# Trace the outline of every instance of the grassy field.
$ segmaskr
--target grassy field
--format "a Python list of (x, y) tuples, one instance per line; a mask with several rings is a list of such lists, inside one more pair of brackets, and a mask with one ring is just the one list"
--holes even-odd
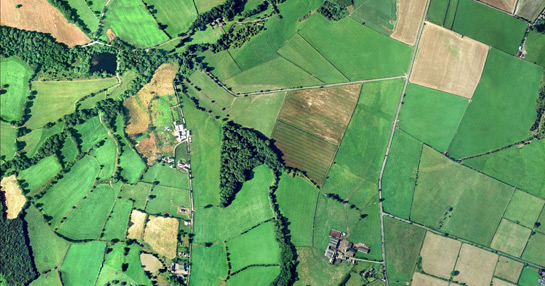
[(306, 25), (300, 30), (299, 34), (304, 38), (323, 55), (345, 75), (351, 80), (357, 80), (378, 78), (402, 75), (407, 72), (412, 50), (409, 46), (380, 34), (376, 33), (370, 29), (361, 25), (349, 18), (345, 18), (337, 22), (331, 22), (317, 13), (308, 19)]
[(254, 177), (249, 181), (245, 182), (241, 190), (237, 193), (236, 198), (231, 205), (222, 209), (215, 207), (206, 207), (195, 212), (195, 242), (198, 243), (221, 241), (227, 240), (259, 223), (264, 221), (272, 217), (272, 212), (269, 206), (269, 200), (267, 191), (273, 180), (273, 176), (271, 171), (266, 166), (262, 165), (254, 169)]
[(459, 0), (454, 22), (452, 29), (457, 32), (501, 50), (510, 54), (515, 54), (520, 44), (525, 32), (527, 26), (525, 22), (510, 16), (506, 14), (471, 0)]
[(438, 150), (443, 152), (447, 150), (453, 138), (468, 105), (468, 99), (432, 89), (416, 85), (410, 84), (407, 88), (404, 99), (402, 111), (399, 116), (399, 127), (408, 133), (414, 136), (421, 141), (428, 144)]
[(97, 102), (104, 100), (107, 98), (108, 98), (108, 91), (103, 91), (105, 92), (101, 92), (91, 97), (89, 97), (79, 102), (80, 106), (79, 105), (79, 109), (83, 110), (84, 109), (90, 109), (94, 107)]
[(532, 229), (529, 229), (505, 219), (504, 218), (501, 222), (491, 243), (491, 247), (500, 251), (507, 253), (516, 257), (520, 257), (522, 253), (530, 235)]
[(15, 156), (16, 148), (15, 141), (17, 137), (17, 129), (10, 125), (4, 122), (0, 122), (0, 140), (4, 143), (0, 145), (0, 156), (1, 160), (10, 160)]
[(290, 230), (292, 243), (296, 246), (312, 246), (313, 222), (318, 192), (313, 185), (300, 178), (292, 178), (284, 173), (280, 180), (278, 189), (276, 192), (279, 207), (282, 213), (289, 221), (288, 229)]
[(352, 269), (352, 265), (348, 263), (342, 263), (338, 265), (333, 265), (329, 264), (323, 254), (323, 250), (309, 247), (297, 247), (298, 260), (297, 271), (300, 280), (293, 285), (338, 285), (343, 279), (346, 274)]
[(135, 150), (130, 147), (126, 141), (122, 143), (126, 144), (123, 148), (120, 158), (119, 168), (121, 168), (121, 176), (125, 178), (128, 182), (133, 184), (137, 182), (141, 175), (145, 171), (146, 165), (142, 160)]
[(279, 272), (279, 267), (251, 267), (230, 277), (226, 284), (227, 285), (268, 285), (278, 276)]
[(19, 183), (23, 188), (31, 193), (38, 189), (53, 177), (60, 171), (61, 167), (55, 156), (50, 156), (41, 160), (36, 164), (20, 172), (18, 177)]
[(189, 79), (191, 83), (200, 88), (199, 92), (204, 94), (209, 100), (213, 100), (219, 105), (223, 107), (228, 107), (233, 103), (234, 97), (222, 88), (217, 84), (209, 77), (205, 73), (197, 71), (191, 75)]
[(531, 267), (528, 266), (523, 269), (522, 273), (518, 282), (518, 285), (523, 286), (535, 286), (537, 285), (536, 281), (540, 278), (540, 276), (538, 272), (535, 268)]
[(150, 199), (146, 206), (146, 212), (150, 214), (159, 214), (168, 213), (173, 216), (177, 216), (177, 210), (179, 206), (187, 207), (191, 207), (190, 200), (190, 195), (188, 190), (185, 190), (176, 188), (160, 186), (155, 186), (151, 192)]
[(2, 96), (0, 102), (2, 108), (0, 111), (0, 117), (7, 121), (16, 121), (20, 119), (23, 113), (23, 108), (29, 94), (28, 87), (28, 82), (33, 72), (26, 63), (15, 57), (6, 58), (2, 57), (0, 60), (0, 69), (3, 71), (0, 77), (0, 82), (2, 83), (2, 87), (0, 87)]
[(208, 11), (212, 9), (212, 8), (221, 4), (225, 1), (223, 0), (195, 0), (194, 2), (199, 13), (203, 13)]
[(101, 170), (99, 174), (99, 179), (102, 180), (110, 178), (114, 173), (116, 164), (117, 154), (117, 147), (115, 142), (111, 139), (107, 138), (102, 146), (94, 149), (89, 153), (95, 157), (101, 166)]
[(316, 210), (314, 222), (313, 239), (313, 247), (321, 250), (326, 248), (330, 239), (328, 235), (331, 229), (335, 229), (342, 232), (347, 232), (347, 220), (345, 208), (343, 204), (335, 200), (326, 198), (324, 195), (319, 195), (316, 206)]
[(36, 81), (32, 82), (32, 89), (38, 93), (33, 101), (33, 105), (31, 108), (32, 117), (26, 122), (25, 126), (31, 129), (35, 129), (44, 125), (49, 122), (53, 122), (67, 114), (74, 112), (75, 108), (75, 103), (84, 96), (115, 85), (117, 82), (116, 77), (104, 79), (86, 80), (60, 81)]
[[(109, 282), (112, 283), (112, 281), (117, 280), (120, 282), (124, 281), (128, 284), (146, 285), (153, 285), (146, 275), (140, 263), (140, 248), (136, 245), (114, 244), (116, 245), (111, 246), (112, 250), (106, 254), (103, 265), (95, 285), (105, 285)], [(128, 267), (126, 271), (122, 271), (122, 264), (128, 263)], [(128, 254), (124, 255), (127, 248), (129, 249)]]
[(106, 222), (101, 239), (106, 240), (110, 240), (115, 239), (124, 240), (127, 229), (128, 224), (133, 203), (131, 201), (122, 199), (115, 200), (116, 201), (109, 218)]
[[(112, 29), (116, 36), (139, 48), (152, 47), (168, 40), (168, 36), (159, 28), (159, 26), (153, 17), (149, 12), (143, 2), (126, 0), (118, 0), (110, 4), (104, 20), (104, 34), (107, 29)], [(139, 27), (139, 29), (134, 29), (135, 25)]]
[(523, 259), (541, 266), (545, 266), (545, 257), (541, 253), (542, 249), (545, 244), (545, 235), (540, 233), (536, 233), (531, 235), (527, 245), (526, 246), (522, 255)]
[(238, 67), (236, 63), (229, 53), (229, 51), (223, 51), (216, 53), (214, 53), (209, 50), (198, 55), (205, 57), (204, 62), (206, 62), (211, 69), (214, 75), (221, 80), (225, 80), (243, 71)]
[(189, 189), (189, 179), (187, 174), (181, 172), (176, 169), (171, 168), (167, 165), (160, 163), (158, 163), (147, 169), (149, 170), (144, 174), (142, 181), (150, 183), (158, 182), (158, 185), (163, 186), (176, 188), (183, 189)]
[(545, 204), (544, 200), (537, 198), (527, 193), (517, 190), (513, 195), (509, 204), (505, 212), (504, 217), (522, 225), (527, 227), (532, 228), (537, 220)]
[(493, 48), (489, 53), (481, 79), (456, 135), (449, 150), (449, 154), (456, 158), (482, 153), (502, 147), (530, 137), (529, 130), (535, 119), (535, 104), (540, 82), (542, 77), (543, 68), (513, 57)]
[(75, 240), (98, 239), (113, 207), (115, 200), (115, 195), (112, 188), (108, 185), (102, 184), (96, 186), (94, 190), (81, 202), (72, 210), (58, 228), (57, 232), (66, 237)]
[(278, 54), (296, 65), (319, 80), (324, 83), (330, 83), (345, 82), (349, 80), (315, 49), (299, 35), (297, 34), (278, 50), (277, 51)]
[(235, 99), (230, 111), (230, 118), (240, 124), (246, 127), (255, 129), (270, 137), (279, 111), (285, 96), (285, 93), (276, 93), (274, 94), (260, 95), (248, 97), (240, 97)]
[(545, 1), (543, 0), (520, 0), (518, 3), (517, 8), (515, 12), (516, 15), (527, 19), (533, 22), (545, 7)]
[(160, 24), (166, 25), (165, 31), (172, 37), (175, 37), (179, 34), (185, 32), (196, 18), (197, 16), (197, 11), (192, 1), (170, 1), (152, 0), (147, 2), (148, 5), (153, 5), (157, 12), (154, 16)]
[(153, 186), (151, 184), (140, 182), (136, 183), (138, 184), (132, 185), (126, 184), (122, 186), (120, 196), (121, 198), (129, 200), (133, 202), (136, 209), (144, 210), (148, 196)]
[(99, 166), (94, 158), (86, 156), (75, 164), (67, 174), (54, 185), (46, 191), (45, 195), (38, 200), (38, 202), (43, 204), (43, 209), (44, 213), (52, 217), (51, 222), (50, 220), (51, 225), (56, 226), (66, 214), (70, 211), (72, 207), (82, 199), (91, 189), (99, 172)]
[(68, 3), (71, 8), (76, 10), (76, 12), (79, 17), (85, 24), (93, 34), (97, 31), (99, 21), (97, 17), (88, 5), (86, 0), (68, 0)]
[(75, 127), (77, 131), (79, 136), (75, 139), (81, 147), (81, 150), (84, 152), (90, 149), (96, 144), (107, 136), (108, 136), (108, 131), (101, 122), (99, 116), (94, 117), (87, 120), (82, 124)]
[(387, 36), (391, 34), (397, 21), (396, 8), (397, 0), (372, 0), (370, 1), (355, 1), (360, 3), (354, 3), (355, 9), (350, 15), (350, 17), (358, 22), (363, 24), (376, 31)]
[(450, 0), (431, 0), (430, 2), (428, 11), (427, 16), (427, 20), (435, 24), (443, 26), (445, 19)]
[(385, 169), (382, 181), (382, 189), (384, 201), (383, 203), (384, 211), (403, 218), (408, 219), (412, 202), (420, 156), (422, 148), (422, 144), (406, 133), (398, 130), (395, 134), (392, 143), (392, 147)]
[(62, 285), (59, 274), (57, 270), (54, 270), (47, 273), (41, 275), (35, 280), (30, 283), (30, 286), (62, 286)]
[(56, 235), (45, 221), (41, 213), (33, 206), (32, 206), (27, 209), (27, 214), (25, 218), (27, 225), (28, 234), (36, 267), (39, 272), (43, 272), (60, 266), (61, 265), (70, 245), (68, 242)]
[(496, 263), (498, 259), (498, 255), (468, 244), (463, 244), (460, 251), (455, 270), (459, 272), (453, 279), (458, 282), (465, 283), (467, 286), (470, 282), (473, 285), (489, 285), (493, 274)]
[(523, 264), (521, 263), (505, 257), (504, 256), (500, 256), (497, 263), (494, 275), (498, 277), (502, 278), (515, 283), (519, 280), (519, 277), (523, 267)]
[(29, 133), (17, 139), (26, 143), (23, 151), (26, 152), (28, 157), (33, 157), (45, 141), (51, 136), (59, 133), (63, 131), (64, 126), (64, 122), (59, 122), (49, 128), (42, 128), (36, 129)]
[(257, 264), (278, 264), (280, 261), (280, 249), (275, 238), (274, 226), (271, 221), (257, 227), (242, 235), (236, 237), (227, 242), (227, 246), (232, 272), (237, 271), (248, 265)]
[(68, 286), (75, 285), (94, 285), (102, 265), (106, 244), (103, 242), (94, 241), (90, 242), (71, 245), (69, 250), (60, 269), (61, 277), (64, 285)]
[(69, 163), (74, 161), (79, 153), (76, 144), (73, 139), (71, 137), (67, 138), (66, 138), (61, 150), (62, 159), (63, 163)]
[(201, 285), (205, 286), (212, 285), (218, 285), (226, 278), (228, 271), (226, 251), (223, 244), (219, 244), (209, 247), (192, 247), (191, 264), (192, 264), (191, 283), (193, 285)]
[(472, 170), (452, 161), (430, 148), (425, 146), (423, 150), (419, 169), (417, 185), (415, 191), (410, 218), (413, 220), (454, 235), (484, 245), (489, 244), (501, 219), (504, 210), (513, 192), (513, 188)]
[(386, 266), (388, 270), (388, 277), (391, 282), (410, 282), (419, 256), (421, 246), (425, 236), (425, 230), (397, 220), (387, 217), (384, 218)]
[(461, 242), (431, 232), (427, 232), (424, 242), (421, 249), (420, 256), (422, 257), (421, 266), (423, 272), (446, 279), (450, 278), (456, 262), (461, 245)]
[(525, 48), (527, 52), (525, 59), (541, 66), (545, 66), (545, 35), (540, 33), (535, 30), (529, 32), (525, 44)]

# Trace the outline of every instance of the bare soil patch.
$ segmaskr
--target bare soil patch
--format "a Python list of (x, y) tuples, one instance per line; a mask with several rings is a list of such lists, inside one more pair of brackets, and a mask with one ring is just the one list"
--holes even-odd
[(498, 257), (496, 254), (489, 252), (468, 244), (461, 245), (462, 246), (458, 260), (456, 264), (455, 270), (459, 271), (458, 275), (453, 277), (456, 282), (466, 283), (467, 285), (478, 286), (489, 286), (492, 278)]
[(163, 268), (163, 265), (160, 260), (153, 255), (151, 254), (145, 253), (141, 253), (140, 256), (141, 265), (143, 266), (144, 270), (149, 271), (154, 274), (157, 274), (159, 269)]
[(144, 228), (144, 224), (146, 219), (146, 213), (136, 210), (132, 210), (131, 214), (128, 231), (127, 234), (127, 238), (131, 239), (141, 239), (142, 237), (142, 233)]
[(392, 38), (412, 46), (415, 44), (419, 28), (422, 20), (426, 5), (427, 0), (398, 0), (396, 12), (397, 16), (397, 21), (392, 34), (391, 35)]
[(508, 280), (515, 283), (519, 280), (519, 277), (523, 267), (523, 264), (519, 262), (513, 260), (502, 256), (500, 256), (495, 271), (494, 275), (501, 278)]
[(512, 14), (515, 10), (517, 4), (517, 0), (479, 0), (482, 2), (494, 7)]
[(413, 276), (413, 279), (411, 285), (426, 286), (448, 286), (449, 282), (438, 279), (421, 273), (415, 272)]
[(278, 117), (279, 120), (318, 137), (333, 144), (338, 145), (340, 142), (351, 117), (358, 100), (361, 88), (361, 84), (355, 84), (316, 89), (301, 90), (288, 92)]
[[(0, 24), (26, 30), (42, 32), (51, 34), (57, 41), (65, 44), (70, 47), (84, 44), (89, 42), (90, 40), (75, 24), (70, 24), (62, 14), (55, 8), (49, 4), (47, 0), (2, 0), (0, 3)], [(19, 8), (15, 8), (19, 4), (23, 5)]]
[(150, 245), (157, 253), (164, 256), (169, 259), (172, 259), (176, 257), (177, 243), (177, 237), (179, 222), (177, 219), (150, 215), (148, 222), (147, 222), (144, 234), (144, 241)]
[(22, 191), (18, 184), (15, 174), (8, 177), (4, 177), (0, 183), (1, 189), (5, 194), (5, 198), (6, 212), (7, 219), (15, 219), (18, 215), (22, 208), (26, 202), (26, 196), (22, 195)]
[(456, 262), (461, 245), (461, 242), (428, 232), (427, 232), (421, 252), (422, 262), (422, 269), (427, 273), (442, 278), (449, 279)]
[(467, 98), (471, 98), (480, 80), (487, 56), (489, 47), (481, 43), (429, 22), (426, 22), (422, 33), (417, 55), (410, 78), (412, 83), (458, 95)]

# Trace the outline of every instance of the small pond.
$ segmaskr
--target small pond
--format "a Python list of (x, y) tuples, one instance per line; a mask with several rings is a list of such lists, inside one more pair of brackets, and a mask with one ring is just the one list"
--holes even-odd
[(111, 53), (98, 53), (93, 55), (91, 62), (90, 72), (101, 72), (105, 71), (112, 74), (115, 74), (117, 66), (116, 57), (116, 55)]

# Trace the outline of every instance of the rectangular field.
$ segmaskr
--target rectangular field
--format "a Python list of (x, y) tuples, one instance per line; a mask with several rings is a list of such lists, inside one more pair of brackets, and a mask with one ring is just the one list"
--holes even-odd
[(155, 216), (150, 215), (146, 225), (143, 237), (144, 241), (150, 245), (157, 253), (169, 259), (174, 259), (177, 255), (177, 244), (179, 223), (178, 219), (165, 217)]
[(423, 17), (427, 3), (427, 0), (397, 0), (397, 21), (393, 32), (391, 35), (392, 38), (400, 41), (408, 45), (413, 46), (415, 45), (421, 22), (423, 21)]
[(463, 244), (459, 256), (455, 269), (460, 273), (453, 278), (455, 281), (478, 286), (484, 286), (489, 285), (498, 259), (498, 255), (467, 244)]
[(153, 214), (161, 215), (167, 213), (173, 216), (178, 216), (177, 211), (179, 207), (191, 207), (190, 200), (190, 195), (189, 190), (187, 190), (176, 188), (160, 186), (155, 186), (151, 192), (150, 198), (146, 206), (146, 212)]
[(185, 190), (189, 189), (189, 179), (187, 174), (183, 173), (176, 169), (170, 168), (169, 166), (162, 163), (158, 163), (148, 168), (141, 181), (151, 183), (157, 182), (158, 185), (168, 187), (176, 188)]
[(238, 236), (227, 242), (227, 248), (229, 252), (229, 257), (231, 268), (233, 272), (237, 271), (249, 265), (270, 264), (275, 264), (280, 263), (280, 250), (278, 243), (275, 239), (275, 231), (272, 222), (267, 222), (257, 227), (242, 235)]
[(528, 35), (524, 47), (527, 53), (524, 58), (529, 61), (539, 65), (545, 67), (545, 35), (536, 31), (537, 30), (531, 30)]
[(397, 17), (396, 12), (398, 12), (396, 8), (397, 0), (373, 0), (369, 1), (356, 1), (359, 3), (354, 3), (355, 9), (350, 13), (350, 17), (358, 22), (363, 24), (384, 35), (389, 36), (393, 31), (396, 24)]
[(17, 129), (14, 127), (2, 121), (0, 124), (0, 140), (4, 143), (0, 145), (0, 160), (2, 161), (7, 160), (11, 160), (14, 156), (17, 150), (16, 147)]
[(23, 113), (23, 108), (29, 94), (28, 82), (33, 72), (27, 64), (21, 60), (15, 57), (6, 58), (2, 57), (0, 60), (0, 69), (2, 72), (0, 75), (0, 81), (2, 85), (0, 88), (0, 94), (3, 94), (0, 98), (0, 103), (2, 107), (0, 110), (0, 117), (7, 121), (18, 121), (21, 117)]
[(148, 199), (148, 195), (149, 195), (153, 186), (150, 184), (142, 182), (139, 182), (133, 185), (131, 184), (124, 184), (121, 189), (120, 198), (126, 199), (132, 201), (136, 209), (144, 210)]
[(122, 241), (125, 239), (126, 234), (131, 211), (133, 203), (131, 201), (122, 199), (117, 199), (108, 219), (104, 227), (103, 233), (101, 239), (106, 240), (118, 239)]
[[(125, 244), (118, 244), (111, 245), (111, 251), (107, 253), (99, 275), (96, 281), (95, 285), (106, 285), (116, 280), (125, 285), (138, 285), (149, 286), (153, 285), (144, 271), (140, 261), (140, 247), (134, 244), (129, 246)], [(123, 265), (126, 264), (126, 269), (124, 270)]]
[(545, 244), (545, 235), (540, 233), (536, 233), (531, 235), (522, 256), (523, 259), (533, 263), (535, 263), (541, 266), (545, 266), (545, 258), (542, 254), (542, 251)]
[(424, 272), (446, 279), (450, 278), (455, 265), (458, 258), (458, 254), (461, 246), (461, 242), (439, 235), (427, 232), (420, 254), (422, 258), (422, 268)]
[(270, 137), (278, 114), (286, 94), (284, 91), (280, 93), (260, 95), (256, 95), (249, 97), (240, 97), (236, 98), (230, 111), (230, 118), (231, 118), (238, 123), (246, 127), (253, 128), (263, 133), (265, 136)]
[(93, 241), (91, 242), (75, 244), (71, 245), (69, 250), (60, 269), (61, 277), (64, 285), (68, 286), (85, 285), (94, 285), (102, 265), (106, 244), (103, 242)]
[(523, 264), (521, 263), (505, 257), (504, 256), (500, 256), (497, 263), (494, 275), (498, 277), (502, 278), (515, 283), (519, 280), (519, 277), (523, 267)]
[(500, 224), (493, 239), (491, 243), (491, 247), (500, 251), (507, 253), (516, 257), (520, 257), (522, 253), (530, 235), (532, 229), (529, 229), (505, 219), (503, 219)]
[(192, 248), (191, 262), (192, 266), (191, 277), (192, 285), (202, 286), (217, 285), (221, 284), (226, 279), (228, 272), (227, 258), (224, 245), (222, 244), (217, 244), (210, 247), (199, 246)]
[(519, 0), (515, 13), (518, 16), (522, 17), (531, 21), (534, 21), (545, 7), (545, 0)]
[(520, 190), (516, 190), (512, 197), (510, 202), (505, 212), (504, 217), (529, 228), (533, 228), (535, 223), (538, 219), (539, 216), (542, 211), (545, 204), (545, 201)]

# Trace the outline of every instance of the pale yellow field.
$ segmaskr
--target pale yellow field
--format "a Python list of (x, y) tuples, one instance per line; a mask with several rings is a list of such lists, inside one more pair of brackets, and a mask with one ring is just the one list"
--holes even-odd
[(512, 14), (514, 13), (518, 0), (479, 0), (482, 2), (494, 7)]
[(131, 213), (130, 221), (128, 230), (127, 234), (127, 238), (131, 239), (141, 239), (142, 237), (142, 233), (144, 228), (144, 224), (146, 219), (146, 213), (137, 210), (133, 210)]
[(159, 269), (163, 268), (163, 265), (160, 260), (153, 255), (151, 254), (145, 253), (141, 253), (140, 256), (141, 265), (143, 266), (144, 270), (149, 271), (154, 274), (156, 274), (157, 273)]
[(392, 38), (412, 46), (415, 44), (420, 25), (422, 20), (426, 5), (427, 0), (397, 0), (397, 21), (392, 34), (391, 35)]
[(522, 226), (508, 221), (503, 219), (500, 225), (501, 228), (505, 227), (510, 232), (503, 232), (497, 231), (491, 243), (492, 248), (515, 256), (520, 257), (520, 256), (524, 250), (527, 241), (531, 233), (531, 229)]
[(144, 233), (144, 241), (150, 245), (157, 253), (164, 256), (169, 259), (172, 259), (176, 257), (177, 243), (177, 237), (179, 222), (177, 219), (150, 215)]
[(461, 245), (461, 242), (428, 232), (426, 235), (421, 251), (422, 261), (422, 267), (425, 272), (442, 278), (449, 279), (452, 271), (456, 262)]
[(454, 277), (454, 280), (458, 282), (465, 283), (472, 286), (489, 286), (492, 278), (498, 257), (496, 254), (489, 252), (468, 244), (463, 244), (460, 253), (458, 260), (456, 264), (455, 270), (459, 271), (458, 275)]
[(492, 282), (492, 286), (516, 286), (516, 285), (499, 279), (497, 278), (493, 278)]
[(447, 286), (450, 284), (446, 281), (444, 281), (437, 278), (416, 272), (415, 272), (413, 276), (413, 279), (411, 285), (416, 286)]
[(467, 98), (471, 98), (480, 80), (487, 56), (489, 47), (486, 45), (429, 22), (425, 22), (419, 45), (417, 54), (410, 78), (410, 82), (427, 87), (440, 90)]
[(22, 191), (17, 182), (16, 175), (12, 175), (8, 177), (4, 177), (0, 183), (2, 192), (5, 192), (6, 216), (9, 219), (15, 219), (18, 215), (22, 208), (26, 202), (26, 196), (22, 195)]
[(518, 280), (523, 267), (523, 264), (519, 262), (513, 260), (502, 256), (500, 256), (495, 271), (494, 275), (496, 276), (516, 283)]

